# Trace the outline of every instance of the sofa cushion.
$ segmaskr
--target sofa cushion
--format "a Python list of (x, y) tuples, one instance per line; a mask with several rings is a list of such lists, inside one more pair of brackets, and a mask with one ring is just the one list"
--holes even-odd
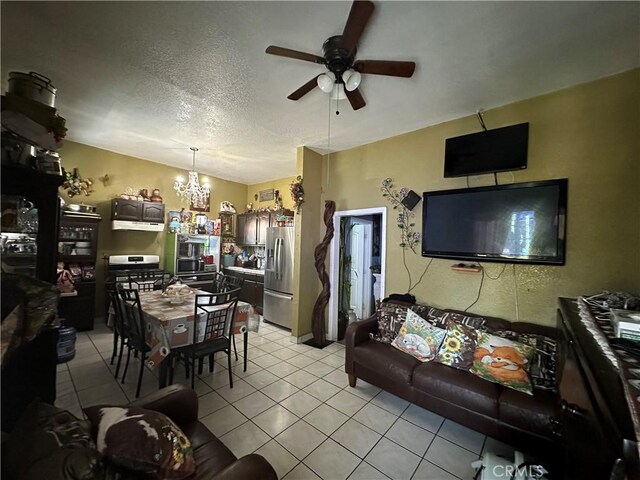
[(441, 363), (448, 366), (467, 371), (471, 369), (473, 363), (477, 340), (477, 332), (472, 328), (458, 323), (452, 320), (447, 320), (447, 334), (442, 343), (436, 360)]
[(535, 348), (535, 352), (531, 361), (529, 369), (529, 373), (533, 387), (538, 389), (556, 392), (557, 390), (556, 366), (557, 354), (557, 341), (553, 338), (540, 334), (525, 332), (519, 332), (511, 330), (501, 330), (494, 333), (505, 338), (517, 341), (531, 346)]
[(523, 343), (486, 333), (479, 333), (473, 364), (471, 372), (481, 378), (530, 395), (532, 394), (532, 387), (528, 371), (535, 348)]
[(195, 473), (195, 464), (192, 447), (188, 438), (167, 416), (159, 412), (137, 407), (107, 407), (95, 406), (84, 410), (95, 425), (97, 419), (97, 437), (96, 442), (98, 451), (116, 466), (144, 474), (151, 478), (164, 479), (182, 479)]
[(2, 458), (3, 470), (7, 477), (23, 480), (38, 480), (46, 478), (65, 479), (93, 478), (102, 473), (101, 457), (90, 434), (92, 425), (87, 421), (78, 419), (69, 412), (40, 401), (34, 401), (24, 411), (5, 444)]
[(424, 305), (417, 304), (409, 308), (433, 325), (442, 328), (446, 328), (448, 320), (452, 320), (457, 323), (477, 329), (482, 329), (485, 324), (485, 319), (482, 317), (472, 315), (468, 315), (463, 312), (444, 310)]
[(489, 417), (498, 418), (498, 398), (501, 387), (481, 379), (468, 372), (462, 371), (434, 362), (420, 364), (413, 372), (412, 383), (413, 387), (434, 396)]
[(369, 341), (356, 347), (354, 353), (354, 362), (364, 366), (368, 369), (377, 372), (383, 378), (396, 382), (401, 382), (410, 385), (414, 368), (421, 364), (417, 359), (398, 350), (382, 343)]
[(508, 424), (543, 435), (552, 436), (552, 427), (549, 418), (557, 416), (557, 395), (551, 392), (546, 391), (534, 390), (533, 395), (529, 395), (509, 389), (503, 389), (500, 394), (499, 399), (499, 419)]
[(414, 357), (423, 362), (433, 360), (436, 356), (440, 346), (446, 334), (446, 330), (434, 326), (412, 311), (408, 309), (406, 320), (391, 345), (396, 348)]
[(406, 306), (390, 302), (382, 302), (378, 307), (376, 314), (378, 323), (378, 332), (375, 334), (369, 334), (371, 339), (387, 344), (390, 344), (397, 335), (406, 318), (407, 308)]
[(184, 433), (188, 436), (191, 442), (197, 467), (195, 476), (192, 480), (201, 479), (210, 479), (219, 472), (236, 461), (236, 456), (205, 426), (200, 422), (195, 422), (188, 425), (183, 429)]

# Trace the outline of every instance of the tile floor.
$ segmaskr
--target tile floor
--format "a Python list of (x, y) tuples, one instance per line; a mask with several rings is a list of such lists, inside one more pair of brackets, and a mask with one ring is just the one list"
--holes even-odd
[[(237, 338), (239, 360), (233, 365), (234, 387), (229, 389), (225, 354), (217, 354), (214, 374), (203, 373), (195, 385), (199, 396), (199, 414), (201, 419), (238, 457), (255, 451), (268, 459), (282, 479), (438, 479), (472, 479), (474, 474), (470, 464), (486, 450), (513, 456), (513, 450), (508, 446), (392, 395), (360, 380), (355, 388), (349, 387), (344, 368), (344, 347), (336, 342), (321, 350), (290, 342), (289, 331), (261, 322), (260, 333), (249, 333), (249, 360), (247, 372), (242, 371), (242, 336)], [(96, 330), (78, 333), (75, 359), (58, 367), (56, 405), (81, 416), (81, 408), (93, 404), (123, 404), (134, 399), (139, 362), (133, 358), (124, 385), (113, 378), (114, 366), (109, 365), (112, 348), (112, 334), (98, 319)], [(157, 390), (157, 380), (153, 371), (147, 369), (143, 376), (142, 396)], [(184, 368), (176, 370), (176, 381), (190, 385), (184, 377)]]

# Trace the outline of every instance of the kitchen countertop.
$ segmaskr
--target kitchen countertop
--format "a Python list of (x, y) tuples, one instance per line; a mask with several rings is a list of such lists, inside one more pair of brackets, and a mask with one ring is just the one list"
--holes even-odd
[(264, 270), (260, 269), (247, 268), (243, 267), (230, 266), (229, 267), (225, 267), (223, 268), (233, 271), (264, 276)]

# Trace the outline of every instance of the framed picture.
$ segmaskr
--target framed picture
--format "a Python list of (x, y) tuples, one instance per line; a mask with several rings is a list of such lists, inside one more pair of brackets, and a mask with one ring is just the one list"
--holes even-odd
[(207, 194), (203, 203), (202, 204), (198, 203), (198, 204), (191, 203), (190, 206), (190, 210), (194, 211), (203, 212), (210, 212), (210, 196), (211, 195)]
[(265, 190), (259, 191), (259, 201), (261, 202), (270, 201), (274, 200), (274, 189), (267, 189), (269, 190)]

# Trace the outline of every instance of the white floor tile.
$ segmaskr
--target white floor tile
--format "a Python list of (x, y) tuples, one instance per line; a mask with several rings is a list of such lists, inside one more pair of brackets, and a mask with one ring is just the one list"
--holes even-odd
[(322, 478), (336, 480), (344, 480), (352, 473), (360, 462), (359, 458), (331, 439), (327, 439), (307, 457), (302, 461)]
[(352, 416), (358, 412), (366, 403), (366, 401), (344, 390), (342, 390), (326, 401), (327, 404), (340, 411), (348, 416)]
[(302, 370), (298, 370), (284, 377), (283, 379), (301, 389), (318, 380), (318, 378), (306, 371)]
[(239, 426), (247, 421), (247, 418), (231, 405), (222, 408), (205, 417), (201, 418), (201, 422), (215, 435), (219, 437)]
[(300, 419), (284, 407), (277, 404), (253, 418), (252, 421), (273, 438)]
[(353, 416), (354, 419), (375, 431), (383, 435), (399, 417), (373, 404), (370, 403), (366, 405)]
[(409, 402), (386, 391), (382, 391), (375, 397), (370, 402), (396, 415), (401, 415), (405, 409), (409, 406)]
[(304, 459), (308, 455), (324, 441), (328, 437), (302, 420), (300, 420), (274, 438), (279, 443), (300, 460)]
[(344, 368), (345, 364), (344, 359), (339, 356), (333, 355), (328, 355), (328, 356), (321, 358), (320, 361), (334, 367), (340, 367), (344, 372)]
[(302, 368), (316, 362), (313, 358), (309, 357), (304, 354), (300, 354), (298, 355), (287, 359), (287, 362), (300, 368)]
[(298, 388), (282, 379), (280, 379), (275, 382), (260, 390), (276, 402), (281, 402), (292, 395), (298, 392), (300, 390)]
[(434, 434), (411, 423), (401, 418), (399, 418), (390, 429), (386, 432), (385, 437), (391, 440), (414, 453), (422, 457), (432, 441), (435, 435)]
[(478, 459), (479, 455), (473, 453), (457, 445), (437, 436), (433, 441), (426, 453), (424, 459), (457, 476), (464, 479), (473, 478), (474, 474), (471, 463)]
[(299, 463), (290, 473), (285, 476), (282, 480), (323, 480), (316, 475), (303, 463)]
[(241, 379), (233, 382), (233, 386), (231, 389), (230, 385), (218, 388), (216, 392), (231, 404), (242, 398), (256, 391), (256, 389)]
[(485, 438), (486, 436), (450, 420), (446, 420), (438, 432), (438, 436), (442, 437), (477, 454), (481, 453)]
[(234, 407), (250, 419), (261, 413), (275, 405), (275, 402), (259, 391), (257, 391), (233, 403)]
[(412, 478), (412, 480), (458, 480), (458, 477), (455, 476), (432, 463), (425, 460), (422, 460), (416, 472)]
[(485, 443), (483, 447), (482, 453), (488, 452), (508, 458), (513, 458), (515, 450), (512, 446), (506, 444), (491, 437), (486, 437)]
[(334, 370), (334, 367), (320, 361), (317, 361), (304, 367), (304, 370), (318, 377), (322, 377), (328, 374)]
[(346, 390), (351, 393), (360, 397), (368, 401), (373, 398), (381, 392), (381, 389), (362, 380), (358, 379), (355, 387), (348, 387)]
[(365, 461), (373, 466), (392, 479), (410, 479), (414, 473), (420, 462), (421, 458), (386, 438), (382, 438), (366, 457)]
[(284, 400), (280, 402), (281, 405), (299, 417), (303, 417), (322, 403), (319, 400), (303, 391), (299, 391)]
[(199, 412), (199, 418), (202, 418), (228, 405), (228, 402), (222, 397), (213, 391), (200, 397), (199, 400), (198, 410)]
[[(276, 472), (278, 478), (282, 478), (294, 469), (294, 468), (300, 461), (274, 440), (271, 440), (254, 452), (261, 455), (269, 462)], [(296, 478), (295, 476), (289, 477), (285, 478)], [(296, 477), (299, 478), (306, 478), (304, 477)]]
[(262, 370), (247, 376), (242, 379), (257, 389), (260, 389), (278, 380), (280, 378), (267, 370)]
[(281, 359), (286, 360), (293, 357), (298, 355), (299, 353), (286, 347), (279, 350), (274, 351), (272, 354), (277, 357)]
[(349, 480), (386, 480), (389, 478), (367, 463), (363, 461), (360, 464), (349, 477)]
[(322, 404), (304, 417), (303, 419), (326, 435), (330, 435), (344, 423), (348, 420), (348, 416), (333, 408), (326, 404)]
[(282, 362), (269, 367), (269, 372), (280, 377), (285, 377), (298, 371), (300, 369), (294, 365), (290, 364), (286, 362)]
[(332, 384), (321, 379), (309, 385), (302, 390), (312, 395), (320, 400), (324, 402), (325, 401), (332, 397), (340, 391), (340, 389)]
[(248, 454), (252, 453), (266, 443), (272, 439), (253, 423), (249, 421), (241, 425), (222, 436), (219, 440), (233, 452), (235, 456), (239, 458)]
[(380, 439), (382, 435), (352, 419), (350, 419), (331, 435), (331, 438), (339, 443), (343, 446), (351, 451), (361, 458), (365, 458), (369, 452)]
[(410, 422), (433, 433), (437, 433), (444, 421), (444, 418), (424, 408), (412, 404), (402, 413), (401, 417)]

